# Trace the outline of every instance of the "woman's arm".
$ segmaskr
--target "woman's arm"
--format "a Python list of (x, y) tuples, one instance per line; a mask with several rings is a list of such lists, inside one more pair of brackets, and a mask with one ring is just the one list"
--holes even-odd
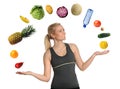
[(29, 75), (33, 76), (38, 79), (42, 81), (48, 82), (50, 80), (51, 72), (51, 66), (50, 59), (51, 61), (50, 57), (51, 59), (50, 55), (50, 51), (48, 51), (50, 50), (46, 51), (43, 57), (44, 67), (44, 74), (41, 74), (35, 73), (31, 71), (27, 71), (23, 72), (25, 71), (21, 72), (21, 71), (16, 72), (16, 74)]
[(98, 51), (94, 52), (88, 60), (84, 62), (83, 61), (81, 57), (78, 49), (76, 45), (75, 44), (71, 44), (71, 47), (73, 52), (75, 56), (76, 63), (80, 70), (85, 71), (83, 70), (87, 69), (97, 55), (101, 55), (106, 54), (110, 51), (108, 50), (102, 51)]

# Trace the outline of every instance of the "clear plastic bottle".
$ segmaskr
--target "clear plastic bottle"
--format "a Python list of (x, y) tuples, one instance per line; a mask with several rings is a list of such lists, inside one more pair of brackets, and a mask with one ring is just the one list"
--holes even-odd
[(89, 23), (92, 15), (93, 14), (93, 10), (92, 9), (88, 9), (86, 13), (86, 15), (83, 21), (83, 27), (86, 28), (86, 27)]

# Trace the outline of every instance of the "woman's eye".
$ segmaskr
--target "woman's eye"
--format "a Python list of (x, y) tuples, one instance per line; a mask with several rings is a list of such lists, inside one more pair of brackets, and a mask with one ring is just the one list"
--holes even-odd
[(64, 32), (64, 29), (60, 29), (62, 30), (59, 30), (59, 32)]

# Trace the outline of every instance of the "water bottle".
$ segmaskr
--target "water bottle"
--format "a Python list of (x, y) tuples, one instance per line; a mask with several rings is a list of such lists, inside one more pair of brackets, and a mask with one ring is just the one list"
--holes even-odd
[(92, 15), (93, 14), (93, 10), (92, 9), (88, 9), (85, 17), (83, 21), (83, 27), (86, 28), (86, 27), (89, 23)]

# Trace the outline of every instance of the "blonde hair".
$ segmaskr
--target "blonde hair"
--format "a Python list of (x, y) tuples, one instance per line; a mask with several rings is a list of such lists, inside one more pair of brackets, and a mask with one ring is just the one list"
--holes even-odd
[(59, 23), (54, 23), (50, 25), (49, 25), (48, 29), (48, 33), (45, 37), (44, 40), (45, 50), (48, 50), (51, 46), (51, 44), (50, 39), (54, 39), (51, 37), (52, 32), (53, 34), (55, 30), (56, 25), (57, 26), (62, 24)]

